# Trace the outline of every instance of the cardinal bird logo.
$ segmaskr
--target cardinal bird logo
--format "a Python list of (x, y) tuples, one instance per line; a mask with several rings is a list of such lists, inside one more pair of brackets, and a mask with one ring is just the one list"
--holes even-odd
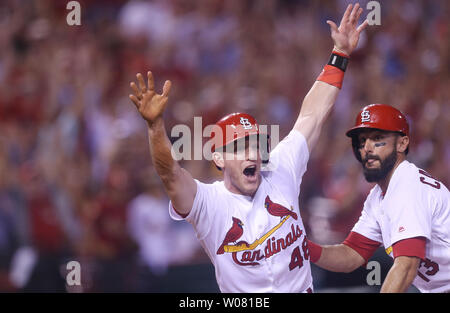
[(277, 203), (271, 201), (269, 197), (270, 196), (266, 196), (264, 205), (267, 210), (270, 214), (274, 216), (280, 216), (278, 217), (282, 218), (285, 216), (289, 215), (296, 220), (298, 218), (296, 213)]
[(217, 251), (217, 254), (222, 254), (226, 251), (224, 251), (224, 246), (229, 244), (230, 243), (235, 242), (242, 236), (243, 232), (243, 224), (240, 219), (233, 217), (232, 216), (233, 223), (232, 227), (229, 229), (221, 245)]

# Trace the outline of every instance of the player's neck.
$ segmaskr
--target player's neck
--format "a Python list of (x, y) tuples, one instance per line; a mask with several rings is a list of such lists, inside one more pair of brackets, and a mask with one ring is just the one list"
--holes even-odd
[(238, 195), (249, 197), (253, 198), (257, 191), (261, 182), (261, 181), (258, 182), (258, 186), (255, 190), (247, 192), (241, 189), (235, 184), (233, 182), (230, 178), (225, 175), (224, 176), (224, 185), (227, 190), (232, 193)]

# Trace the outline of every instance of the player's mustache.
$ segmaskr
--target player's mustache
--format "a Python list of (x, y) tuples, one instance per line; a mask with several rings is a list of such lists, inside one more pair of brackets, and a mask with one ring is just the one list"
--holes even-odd
[(366, 158), (363, 159), (363, 163), (364, 165), (370, 160), (379, 160), (381, 163), (381, 161), (380, 157), (379, 157), (375, 155), (367, 155)]

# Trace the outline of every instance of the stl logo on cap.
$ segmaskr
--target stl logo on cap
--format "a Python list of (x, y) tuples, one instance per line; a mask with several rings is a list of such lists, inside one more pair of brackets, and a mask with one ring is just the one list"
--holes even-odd
[(369, 122), (370, 120), (370, 111), (366, 110), (363, 110), (361, 113), (361, 122)]
[(243, 126), (244, 129), (252, 129), (252, 125), (247, 118), (241, 117), (240, 118), (240, 122)]

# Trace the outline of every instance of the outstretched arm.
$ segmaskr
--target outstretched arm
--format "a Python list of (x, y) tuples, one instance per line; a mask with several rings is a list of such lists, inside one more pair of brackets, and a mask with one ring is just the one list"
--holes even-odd
[(180, 167), (177, 161), (173, 159), (171, 152), (172, 146), (167, 135), (165, 128), (164, 121), (162, 116), (168, 101), (168, 97), (171, 86), (171, 81), (166, 81), (163, 87), (163, 94), (156, 94), (152, 73), (148, 72), (147, 88), (142, 74), (138, 73), (136, 77), (138, 82), (139, 88), (133, 81), (130, 85), (134, 94), (129, 95), (130, 100), (133, 102), (141, 115), (147, 123), (150, 148), (150, 152), (155, 168), (163, 183), (165, 189), (172, 202), (173, 206), (180, 214), (187, 215), (191, 210), (197, 189), (197, 185), (189, 172)]
[[(309, 150), (315, 145), (319, 137), (322, 126), (330, 111), (336, 99), (342, 83), (343, 75), (343, 71), (336, 67), (327, 65), (311, 89), (305, 97), (302, 104), (300, 113), (296, 122), (294, 128), (302, 133), (306, 139)], [(366, 19), (361, 25), (357, 26), (358, 20), (363, 10), (357, 3), (354, 7), (350, 4), (347, 8), (340, 23), (339, 28), (333, 21), (327, 21), (331, 29), (331, 36), (334, 42), (334, 52), (340, 57), (348, 58), (358, 43), (360, 33), (368, 24)]]
[(308, 240), (308, 245), (311, 255), (311, 261), (315, 263), (318, 266), (327, 270), (335, 272), (343, 272), (348, 273), (353, 271), (364, 264), (365, 260), (360, 254), (350, 247), (344, 244), (332, 245), (325, 246), (320, 246)]
[(380, 242), (372, 240), (358, 233), (352, 231), (343, 242), (342, 244), (321, 246), (309, 240), (308, 241), (308, 248), (310, 252), (312, 262), (325, 269), (336, 272), (350, 272), (363, 265), (367, 262), (380, 245)]

